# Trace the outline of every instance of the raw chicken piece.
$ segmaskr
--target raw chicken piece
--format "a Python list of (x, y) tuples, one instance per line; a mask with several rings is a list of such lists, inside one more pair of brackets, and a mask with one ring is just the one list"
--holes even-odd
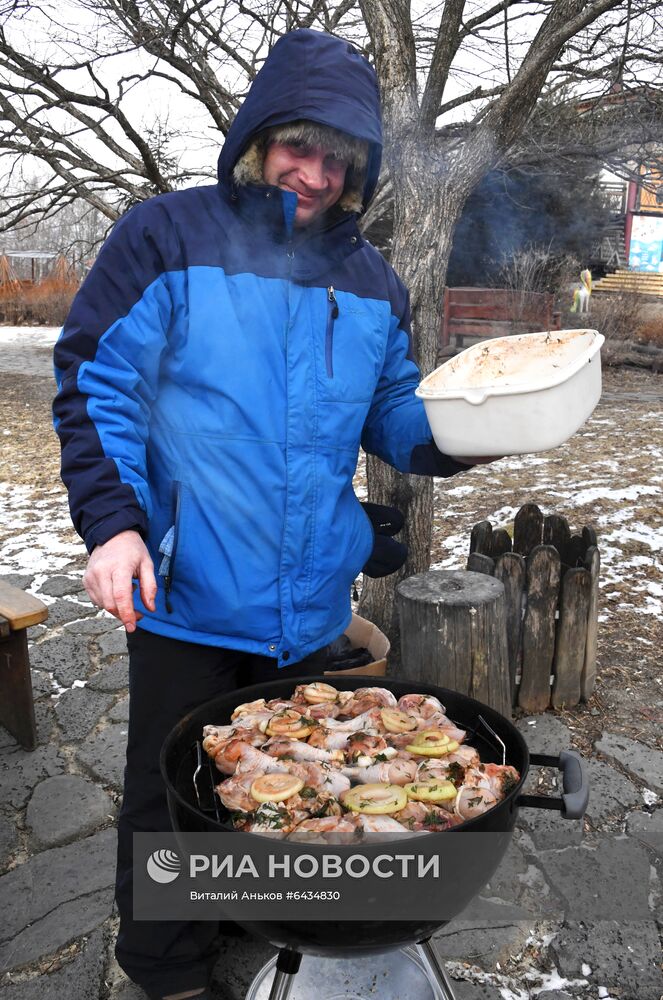
[(361, 715), (373, 708), (380, 707), (396, 707), (397, 702), (395, 697), (391, 692), (386, 689), (374, 687), (359, 688), (354, 692), (354, 696), (343, 707), (343, 714), (355, 717)]
[(419, 832), (424, 830), (437, 832), (448, 829), (454, 825), (454, 820), (448, 811), (433, 803), (427, 803), (415, 801), (410, 801), (404, 809), (394, 815), (395, 819), (410, 830)]
[(408, 694), (401, 697), (398, 701), (397, 706), (399, 710), (422, 719), (428, 719), (437, 714), (444, 714), (445, 709), (438, 699), (433, 696), (417, 694)]
[(361, 714), (348, 719), (341, 720), (333, 719), (328, 719), (324, 721), (324, 727), (335, 732), (343, 732), (350, 733), (362, 731), (368, 731), (376, 733), (380, 733), (381, 722), (379, 709), (373, 706)]
[(381, 833), (392, 832), (409, 833), (408, 829), (394, 818), (386, 815), (377, 815), (357, 814), (355, 818), (360, 829), (368, 833)]
[(448, 763), (458, 763), (465, 767), (472, 767), (477, 765), (480, 761), (479, 753), (473, 748), (469, 746), (461, 746), (457, 749), (444, 757)]
[(317, 818), (309, 818), (299, 823), (290, 834), (289, 839), (301, 841), (305, 843), (351, 843), (356, 839), (357, 825), (352, 819), (336, 816)]
[(443, 713), (436, 713), (426, 718), (417, 718), (417, 731), (432, 729), (438, 729), (448, 736), (450, 740), (454, 740), (460, 743), (465, 739), (466, 731), (458, 727)]
[(300, 740), (294, 740), (282, 737), (271, 737), (263, 746), (264, 751), (270, 755), (278, 758), (290, 757), (295, 761), (314, 761), (320, 763), (327, 763), (333, 766), (341, 766), (344, 762), (344, 753), (340, 750), (330, 750), (322, 749)]
[(294, 708), (299, 710), (294, 701), (278, 699), (274, 699), (267, 702), (265, 706), (270, 712), (275, 713), (289, 709)]
[(339, 703), (335, 702), (325, 702), (317, 704), (309, 704), (299, 707), (305, 716), (318, 720), (331, 719), (336, 719), (341, 713), (341, 707)]
[(457, 788), (465, 782), (465, 776), (467, 769), (462, 765), (457, 762), (449, 762), (445, 756), (440, 758), (429, 758), (422, 761), (418, 766), (416, 778), (417, 781), (442, 780), (451, 781)]
[(231, 725), (225, 726), (205, 725), (203, 728), (203, 735), (202, 748), (210, 757), (214, 757), (221, 745), (235, 736), (235, 728)]
[(417, 770), (417, 765), (414, 761), (404, 760), (399, 757), (390, 762), (383, 762), (366, 767), (347, 767), (342, 769), (342, 773), (355, 782), (362, 784), (383, 783), (394, 784), (402, 786), (414, 780)]
[(227, 775), (235, 774), (239, 761), (244, 757), (251, 757), (253, 751), (260, 752), (255, 749), (265, 740), (261, 733), (257, 739), (257, 744), (254, 742), (256, 738), (255, 734), (247, 733), (248, 739), (243, 736), (239, 738), (235, 737), (220, 743), (214, 755), (214, 764), (220, 772)]
[(230, 811), (253, 812), (258, 804), (249, 794), (251, 786), (256, 778), (260, 776), (260, 772), (250, 772), (243, 774), (236, 774), (217, 785), (215, 790), (224, 806)]
[(276, 758), (256, 748), (244, 743), (239, 751), (235, 774), (240, 774), (251, 772), (267, 774), (270, 773), (289, 772), (288, 762), (281, 762)]
[(332, 730), (324, 726), (320, 726), (315, 728), (311, 735), (307, 741), (308, 745), (327, 750), (339, 750), (345, 748), (349, 739), (353, 734), (343, 730)]
[(242, 826), (244, 832), (257, 833), (277, 839), (283, 839), (306, 817), (306, 813), (289, 806), (292, 800), (282, 803), (262, 803), (253, 814), (246, 819)]
[(232, 724), (235, 731), (247, 729), (258, 730), (261, 724), (268, 723), (274, 714), (271, 710), (263, 710), (261, 711), (244, 714), (235, 719)]
[(467, 769), (465, 775), (465, 784), (485, 788), (491, 791), (500, 802), (518, 782), (521, 778), (518, 772), (513, 766), (488, 763)]
[(458, 791), (454, 804), (454, 813), (463, 820), (473, 819), (483, 814), (497, 804), (497, 798), (486, 788), (464, 784)]
[(386, 741), (382, 736), (360, 732), (349, 735), (345, 750), (345, 761), (349, 766), (359, 764), (358, 757), (367, 757), (374, 758), (388, 749), (388, 745)]
[(303, 779), (306, 785), (322, 792), (326, 792), (337, 798), (350, 787), (351, 783), (348, 777), (336, 768), (331, 767), (327, 764), (320, 764), (313, 762), (305, 762), (295, 763), (285, 762), (280, 766)]

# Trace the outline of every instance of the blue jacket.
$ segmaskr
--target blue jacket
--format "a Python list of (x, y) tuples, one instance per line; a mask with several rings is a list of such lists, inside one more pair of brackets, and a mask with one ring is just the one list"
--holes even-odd
[[(348, 132), (371, 143), (364, 199), (373, 194), (380, 166), (381, 136), (378, 85), (371, 66), (347, 43), (307, 29), (287, 35), (276, 44), (233, 123), (220, 156), (218, 184), (155, 197), (135, 207), (118, 222), (76, 298), (54, 353), (59, 391), (54, 404), (55, 424), (62, 443), (62, 476), (68, 488), (73, 521), (90, 551), (124, 529), (139, 529), (162, 576), (154, 614), (136, 601), (144, 629), (180, 639), (259, 653), (289, 665), (338, 636), (350, 621), (350, 586), (372, 550), (372, 528), (351, 486), (360, 446), (404, 472), (449, 475), (461, 468), (435, 448), (421, 401), (413, 395), (420, 376), (411, 355), (407, 293), (388, 263), (359, 233), (354, 215), (337, 212), (323, 227), (301, 232), (292, 228), (297, 195), (269, 186), (234, 186), (231, 169), (256, 130), (290, 120), (309, 119)], [(172, 543), (171, 559), (163, 561), (158, 549), (167, 535)]]

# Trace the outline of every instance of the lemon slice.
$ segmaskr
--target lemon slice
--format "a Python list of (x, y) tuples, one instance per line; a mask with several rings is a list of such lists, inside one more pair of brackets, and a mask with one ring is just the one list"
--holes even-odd
[(262, 775), (253, 782), (250, 788), (250, 795), (257, 801), (262, 803), (283, 801), (298, 793), (304, 786), (304, 781), (296, 776), (286, 773), (271, 773), (273, 774)]
[(430, 781), (411, 783), (404, 786), (404, 789), (409, 799), (416, 801), (427, 802), (437, 802), (450, 800), (456, 797), (457, 791), (452, 782), (444, 780), (436, 781), (432, 780)]
[(265, 730), (266, 734), (270, 736), (285, 736), (297, 739), (304, 739), (310, 735), (313, 728), (297, 710), (288, 709), (274, 714), (270, 720)]
[(406, 751), (417, 755), (428, 757), (440, 757), (453, 752), (458, 749), (459, 745), (458, 741), (448, 740), (446, 743), (442, 742), (437, 744), (433, 743), (412, 743), (405, 747)]
[(417, 724), (414, 718), (399, 710), (384, 708), (380, 712), (381, 718), (385, 729), (390, 733), (399, 734), (409, 732), (415, 729)]
[(413, 735), (412, 744), (433, 747), (443, 746), (450, 742), (449, 737), (440, 730), (436, 729), (432, 729), (419, 732)]
[(337, 689), (330, 685), (322, 682), (313, 682), (305, 686), (302, 693), (305, 700), (310, 704), (321, 704), (327, 702), (336, 702), (338, 695)]
[(407, 793), (399, 786), (383, 783), (360, 785), (350, 789), (341, 795), (341, 801), (345, 807), (354, 812), (370, 815), (378, 815), (391, 814), (399, 811), (404, 808), (407, 803)]

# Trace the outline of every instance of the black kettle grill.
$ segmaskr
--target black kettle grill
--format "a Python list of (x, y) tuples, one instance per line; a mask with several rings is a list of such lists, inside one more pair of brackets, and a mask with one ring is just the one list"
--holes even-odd
[[(557, 755), (530, 754), (522, 735), (509, 719), (470, 697), (446, 689), (407, 680), (365, 676), (336, 677), (332, 678), (334, 686), (343, 691), (366, 686), (379, 686), (390, 690), (397, 698), (410, 693), (431, 694), (441, 701), (449, 718), (468, 733), (465, 743), (477, 749), (483, 762), (511, 764), (520, 774), (520, 780), (498, 805), (482, 815), (446, 831), (426, 835), (437, 840), (436, 847), (442, 857), (449, 837), (472, 831), (511, 833), (521, 807), (559, 810), (564, 819), (581, 819), (590, 795), (583, 761), (575, 751), (563, 750)], [(303, 954), (334, 957), (378, 954), (413, 944), (419, 945), (444, 1000), (455, 1000), (451, 982), (430, 943), (431, 935), (448, 921), (376, 921), (368, 922), (297, 921), (241, 922), (248, 932), (264, 938), (280, 949), (270, 1000), (287, 1000)], [(166, 785), (173, 831), (178, 832), (211, 832), (233, 829), (228, 816), (221, 805), (214, 811), (200, 806), (200, 749), (197, 761), (193, 748), (200, 744), (204, 724), (227, 724), (236, 705), (262, 698), (268, 700), (289, 697), (298, 683), (327, 682), (329, 677), (277, 680), (235, 691), (206, 703), (181, 720), (166, 739), (161, 752), (161, 770)], [(507, 848), (509, 837), (495, 837), (493, 853), (480, 873), (469, 869), (464, 875), (457, 910), (458, 914), (479, 893), (497, 868)], [(563, 777), (563, 793), (561, 797), (522, 794), (522, 789), (531, 765), (559, 768)], [(219, 782), (224, 776), (215, 774), (213, 781)], [(315, 848), (306, 845), (307, 854)]]

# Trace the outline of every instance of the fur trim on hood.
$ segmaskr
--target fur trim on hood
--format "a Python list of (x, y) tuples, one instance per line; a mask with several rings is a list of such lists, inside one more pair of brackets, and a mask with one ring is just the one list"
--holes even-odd
[(267, 149), (271, 143), (276, 142), (308, 146), (324, 146), (330, 149), (336, 157), (348, 162), (344, 190), (338, 202), (339, 207), (346, 212), (362, 212), (362, 198), (366, 180), (366, 170), (368, 161), (369, 143), (334, 128), (306, 120), (299, 120), (268, 128), (256, 134), (233, 168), (233, 179), (239, 185), (264, 183), (263, 168)]

